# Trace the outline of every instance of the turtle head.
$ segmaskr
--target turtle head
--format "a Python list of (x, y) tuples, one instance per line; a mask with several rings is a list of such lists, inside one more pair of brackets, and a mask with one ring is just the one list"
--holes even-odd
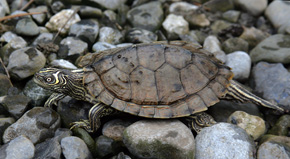
[(71, 70), (52, 68), (44, 68), (39, 71), (39, 72), (35, 73), (34, 78), (35, 83), (44, 88), (50, 90), (54, 92), (60, 93), (71, 96), (78, 99), (83, 96), (84, 92), (82, 91), (84, 90), (82, 82), (83, 80), (83, 70)]

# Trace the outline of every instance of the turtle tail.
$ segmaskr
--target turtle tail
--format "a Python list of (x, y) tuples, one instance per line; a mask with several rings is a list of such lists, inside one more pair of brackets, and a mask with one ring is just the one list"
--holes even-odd
[(237, 100), (243, 103), (246, 102), (250, 102), (255, 104), (258, 105), (274, 109), (279, 110), (284, 112), (284, 109), (278, 106), (279, 105), (272, 104), (272, 103), (257, 96), (250, 92), (246, 89), (244, 88), (236, 82), (234, 80), (230, 80), (230, 85), (228, 88), (228, 92), (226, 98), (228, 98), (232, 99)]

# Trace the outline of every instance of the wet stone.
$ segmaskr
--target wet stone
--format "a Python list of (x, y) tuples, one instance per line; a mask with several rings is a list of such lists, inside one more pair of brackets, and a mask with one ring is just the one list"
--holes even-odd
[(227, 53), (231, 53), (235, 51), (239, 51), (248, 52), (249, 45), (248, 42), (241, 38), (231, 38), (227, 39), (227, 40), (223, 42), (222, 46), (223, 50)]
[(66, 137), (61, 140), (61, 144), (62, 152), (65, 158), (74, 159), (79, 159), (77, 158), (86, 159), (92, 159), (92, 156), (88, 148), (84, 142), (84, 141), (77, 137), (72, 136), (70, 137)]
[(126, 40), (127, 40), (132, 43), (150, 43), (154, 41), (157, 41), (157, 35), (150, 31), (142, 29), (134, 28), (133, 28), (129, 30), (126, 35)]
[[(44, 23), (46, 19), (47, 15), (45, 13), (43, 14), (39, 14), (31, 15), (34, 20), (39, 24), (44, 24)], [(31, 8), (27, 11), (30, 13), (37, 12), (46, 12), (48, 11), (47, 6), (37, 6), (39, 7)]]
[(151, 31), (154, 31), (160, 28), (163, 18), (164, 15), (161, 4), (159, 1), (153, 1), (155, 2), (151, 2), (135, 7), (128, 11), (127, 16), (127, 18), (129, 21), (135, 28), (139, 28)]
[(115, 45), (105, 42), (98, 42), (94, 44), (92, 48), (92, 49), (94, 52), (98, 52), (109, 49), (117, 47)]
[(103, 128), (102, 129), (102, 133), (103, 135), (108, 137), (116, 141), (122, 141), (123, 137), (123, 133), (126, 127), (127, 127), (131, 124), (133, 123), (131, 122), (120, 119), (114, 119), (116, 120), (112, 120), (104, 124)]
[(0, 105), (2, 105), (10, 114), (12, 116), (16, 119), (20, 118), (23, 115), (27, 108), (30, 101), (30, 100), (27, 96), (23, 95), (9, 95), (7, 96), (1, 96), (0, 99)]
[(99, 37), (98, 41), (101, 42), (106, 42), (114, 45), (122, 42), (123, 38), (123, 36), (120, 31), (117, 30), (110, 27), (102, 27), (100, 30)]
[(40, 107), (36, 107), (28, 111), (19, 119), (13, 124), (6, 129), (3, 136), (3, 142), (6, 143), (10, 141), (19, 136), (24, 135), (31, 140), (32, 143), (38, 143), (43, 141), (47, 138), (51, 137), (54, 135), (54, 131), (60, 126), (60, 119), (58, 114), (54, 111), (52, 109)]
[(36, 23), (30, 18), (25, 18), (20, 20), (19, 20), (16, 25), (15, 30), (17, 34), (25, 36), (35, 36), (39, 34), (39, 29)]

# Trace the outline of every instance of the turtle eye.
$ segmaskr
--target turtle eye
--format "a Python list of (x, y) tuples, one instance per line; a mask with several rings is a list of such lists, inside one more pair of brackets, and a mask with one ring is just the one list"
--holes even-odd
[(53, 80), (50, 78), (51, 77), (47, 78), (46, 79), (47, 82), (51, 82)]

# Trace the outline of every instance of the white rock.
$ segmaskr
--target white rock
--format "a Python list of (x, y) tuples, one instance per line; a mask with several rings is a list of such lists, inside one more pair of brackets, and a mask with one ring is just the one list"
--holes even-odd
[(234, 0), (235, 5), (240, 7), (244, 10), (251, 14), (252, 15), (257, 16), (263, 13), (267, 6), (268, 0)]
[(261, 144), (258, 150), (257, 155), (257, 159), (290, 159), (289, 154), (289, 150), (281, 144), (280, 144), (273, 142), (266, 142), (262, 144)]
[(66, 69), (77, 69), (77, 67), (75, 65), (68, 61), (63, 59), (56, 59), (58, 60), (54, 60), (49, 64), (52, 65), (54, 67)]
[(92, 159), (92, 155), (87, 146), (83, 140), (77, 137), (73, 136), (68, 136), (70, 137), (66, 137), (61, 140), (61, 147), (63, 151), (63, 155), (68, 159)]
[(244, 80), (248, 79), (249, 75), (250, 75), (251, 65), (251, 59), (249, 55), (245, 52), (241, 51), (237, 51), (232, 53), (231, 53), (227, 55), (227, 59), (226, 64), (227, 66), (231, 67), (234, 74), (234, 79), (239, 80)]
[(8, 145), (6, 149), (6, 155), (7, 155), (5, 159), (29, 159), (33, 158), (35, 152), (35, 148), (33, 144), (27, 137), (23, 136), (19, 136), (8, 143)]
[(189, 31), (189, 25), (187, 21), (181, 16), (176, 15), (172, 14), (169, 14), (166, 18), (162, 24), (163, 27), (168, 33), (179, 34), (183, 35), (188, 33)]
[(177, 15), (185, 15), (189, 13), (189, 12), (193, 12), (199, 8), (198, 6), (185, 2), (174, 2), (176, 3), (172, 3), (169, 8), (169, 12)]
[(205, 40), (203, 46), (204, 49), (210, 52), (222, 51), (221, 50), (221, 44), (219, 40), (218, 40), (216, 36), (208, 36)]

